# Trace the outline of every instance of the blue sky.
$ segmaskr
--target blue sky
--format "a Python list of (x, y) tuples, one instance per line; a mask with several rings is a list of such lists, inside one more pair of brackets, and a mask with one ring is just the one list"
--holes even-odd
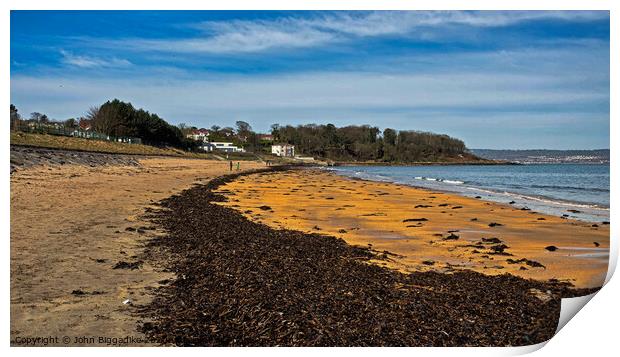
[(332, 123), (336, 125), (360, 124), (445, 133), (463, 139), (469, 148), (535, 148), (580, 149), (609, 147), (609, 11), (465, 11), (443, 12), (421, 11), (375, 12), (255, 11), (11, 11), (11, 100), (24, 116), (36, 110), (56, 119), (83, 116), (88, 108), (115, 97), (154, 112), (174, 124), (185, 123), (200, 127), (233, 126), (236, 120), (248, 121), (256, 131), (268, 131), (270, 124)]

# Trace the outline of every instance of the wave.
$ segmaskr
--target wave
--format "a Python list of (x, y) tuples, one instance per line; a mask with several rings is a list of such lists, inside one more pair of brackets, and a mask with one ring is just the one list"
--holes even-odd
[(457, 185), (464, 184), (464, 182), (463, 181), (455, 180), (444, 179), (438, 178), (425, 177), (419, 176), (417, 176), (413, 179), (420, 180), (431, 181), (442, 182), (452, 184), (459, 184)]

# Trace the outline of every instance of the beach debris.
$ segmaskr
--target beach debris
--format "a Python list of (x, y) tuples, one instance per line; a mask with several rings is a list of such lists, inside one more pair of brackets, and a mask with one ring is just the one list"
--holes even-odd
[(126, 226), (125, 231), (135, 231), (137, 230), (133, 227), (127, 227)]
[(434, 206), (431, 205), (426, 205), (420, 204), (418, 205), (417, 205), (413, 208), (429, 208)]
[(127, 299), (123, 301), (122, 300), (122, 304), (126, 305), (130, 305), (132, 304), (132, 300), (131, 299)]
[(478, 219), (476, 218), (471, 218), (470, 221), (478, 221)]
[(552, 252), (557, 250), (558, 248), (555, 246), (552, 245), (550, 246), (545, 247), (545, 249)]
[(492, 222), (487, 225), (490, 227), (503, 226), (503, 224), (494, 222)]
[(604, 221), (600, 223), (604, 225), (608, 225), (611, 223), (608, 221)]
[(419, 222), (428, 221), (428, 219), (424, 218), (408, 218), (410, 219), (405, 219), (401, 222)]
[(312, 227), (314, 228), (312, 229), (317, 230), (321, 230), (321, 228), (317, 225), (316, 225)]
[(531, 209), (527, 207), (523, 207), (519, 210), (524, 211), (530, 211)]
[(489, 254), (504, 255), (512, 255), (504, 251), (507, 249), (510, 247), (504, 244), (499, 244), (489, 247), (489, 248), (492, 252)]
[(114, 265), (113, 269), (125, 269), (134, 270), (138, 269), (142, 266), (143, 262), (143, 261), (130, 262), (120, 261)]
[(341, 234), (347, 233), (347, 230), (343, 229), (339, 229), (338, 232), (339, 233), (343, 233)]
[(546, 220), (546, 219), (542, 217), (538, 217), (540, 218), (537, 218), (537, 220), (542, 221), (542, 220)]
[(439, 204), (438, 207), (445, 207), (449, 205), (448, 203), (442, 203), (444, 204)]
[(477, 199), (483, 198), (480, 196), (475, 196), (476, 200)]
[(594, 243), (595, 247), (599, 247), (600, 245), (601, 244), (597, 242), (593, 242), (593, 245)]
[(266, 205), (262, 205), (262, 206), (257, 207), (262, 210), (272, 210), (272, 208), (271, 207)]
[[(528, 345), (548, 340), (554, 335), (560, 310), (560, 298), (590, 294), (594, 289), (573, 290), (568, 283), (555, 283), (525, 279), (509, 274), (487, 275), (446, 265), (450, 274), (434, 271), (403, 273), (375, 264), (384, 255), (364, 247), (350, 245), (334, 236), (275, 229), (251, 221), (239, 212), (219, 204), (221, 196), (211, 191), (238, 176), (214, 179), (207, 184), (194, 186), (177, 196), (162, 201), (162, 211), (152, 219), (160, 225), (165, 236), (150, 238), (145, 256), (175, 273), (176, 279), (173, 283), (156, 287), (151, 298), (139, 307), (141, 330), (152, 342), (164, 345), (191, 346), (502, 346)], [(551, 290), (552, 300), (544, 304), (528, 296), (530, 289)]]
[(599, 226), (598, 224), (592, 224), (591, 227), (596, 228), (600, 227)]
[(463, 208), (463, 206), (453, 206), (452, 209), (458, 209)]
[(532, 267), (538, 267), (546, 269), (546, 267), (540, 263), (535, 261), (524, 258), (518, 259), (519, 260), (510, 259), (510, 258), (505, 261), (509, 264), (517, 264), (524, 263), (529, 266)]
[(574, 209), (568, 209), (567, 212), (574, 213), (582, 213), (581, 211)]
[(516, 203), (515, 201), (510, 201), (508, 204), (512, 205)]
[(552, 300), (553, 300), (553, 295), (552, 297), (551, 291), (547, 290), (548, 291), (544, 292), (541, 290), (534, 288), (533, 288), (529, 290), (529, 294), (535, 297), (541, 301), (541, 302), (546, 303)]
[(87, 294), (88, 293), (80, 289), (76, 289), (71, 292), (72, 295), (78, 295), (78, 296)]
[(441, 239), (445, 241), (450, 240), (458, 240), (459, 238), (459, 236), (453, 233), (451, 233), (451, 234)]
[(491, 237), (493, 238), (481, 238), (482, 242), (486, 243), (490, 243), (495, 244), (504, 243), (500, 239), (496, 237)]

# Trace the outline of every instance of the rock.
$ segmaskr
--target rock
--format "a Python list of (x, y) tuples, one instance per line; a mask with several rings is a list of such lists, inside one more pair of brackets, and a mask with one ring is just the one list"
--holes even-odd
[(120, 261), (118, 263), (114, 265), (113, 269), (125, 269), (134, 270), (138, 269), (142, 266), (143, 262), (143, 261), (130, 262)]
[(504, 243), (498, 238), (495, 237), (491, 238), (481, 238), (482, 242), (495, 244)]
[(445, 237), (441, 239), (445, 241), (450, 240), (458, 240), (459, 238), (459, 236), (453, 233), (452, 233), (446, 237)]
[(428, 221), (428, 219), (424, 218), (411, 218), (409, 219), (405, 219), (401, 222), (419, 222)]

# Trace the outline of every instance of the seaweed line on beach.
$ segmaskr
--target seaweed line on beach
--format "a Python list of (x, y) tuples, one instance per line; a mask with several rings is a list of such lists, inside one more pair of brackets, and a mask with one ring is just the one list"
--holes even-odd
[(290, 169), (284, 166), (215, 178), (205, 185), (197, 185), (160, 202), (158, 210), (149, 212), (147, 218), (164, 228), (167, 234), (151, 239), (142, 258), (177, 275), (177, 280), (164, 283), (153, 291), (154, 297), (148, 305), (135, 306), (142, 319), (138, 328), (154, 341), (164, 345), (195, 346), (508, 346), (536, 344), (551, 338), (556, 330), (560, 309), (560, 298), (590, 294), (598, 289), (573, 289), (569, 283), (527, 280), (509, 274), (490, 276), (470, 271), (449, 273), (429, 272), (402, 273), (370, 263), (370, 259), (383, 259), (380, 254), (369, 249), (350, 245), (336, 237), (289, 230), (277, 230), (249, 220), (236, 210), (219, 205), (225, 198), (214, 191), (220, 186), (243, 175)]

